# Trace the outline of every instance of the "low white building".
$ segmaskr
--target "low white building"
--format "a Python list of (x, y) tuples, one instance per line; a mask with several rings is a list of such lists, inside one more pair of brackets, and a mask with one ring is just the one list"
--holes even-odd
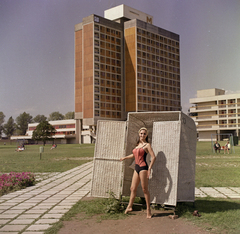
[[(55, 128), (56, 132), (57, 133), (53, 136), (54, 142), (54, 143), (61, 144), (73, 144), (77, 143), (76, 134), (76, 120), (72, 119), (67, 119), (69, 120), (63, 120), (49, 121), (50, 124)], [(11, 136), (11, 140), (25, 140), (30, 142), (32, 140), (32, 136), (33, 132), (36, 128), (39, 123), (30, 123), (27, 130), (26, 135), (22, 136)], [(85, 126), (81, 127), (83, 128), (81, 132), (82, 143), (92, 143), (94, 140), (94, 134), (92, 134), (89, 128), (89, 126)]]

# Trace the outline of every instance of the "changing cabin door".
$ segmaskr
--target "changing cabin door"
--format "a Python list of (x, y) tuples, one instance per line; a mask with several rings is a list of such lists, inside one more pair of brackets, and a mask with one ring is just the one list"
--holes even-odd
[(94, 159), (93, 171), (91, 189), (91, 196), (96, 197), (109, 197), (111, 192), (118, 199), (122, 193), (123, 163), (120, 160), (120, 158), (125, 156), (125, 149), (126, 127), (126, 121), (98, 121), (97, 128), (96, 142), (95, 146)]
[(176, 206), (177, 202), (178, 171), (179, 165), (179, 155), (180, 139), (181, 121), (164, 121), (160, 122), (153, 122), (152, 147), (154, 152), (156, 156), (156, 160), (154, 166), (153, 164), (152, 173), (149, 182), (150, 199), (152, 203), (162, 204)]

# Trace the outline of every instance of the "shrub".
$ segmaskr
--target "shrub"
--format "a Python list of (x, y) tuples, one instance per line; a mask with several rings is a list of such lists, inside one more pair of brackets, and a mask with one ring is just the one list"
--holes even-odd
[(8, 174), (2, 174), (0, 177), (0, 196), (1, 196), (10, 192), (22, 189), (35, 184), (35, 177), (33, 173), (29, 172), (15, 173), (17, 172), (12, 172)]

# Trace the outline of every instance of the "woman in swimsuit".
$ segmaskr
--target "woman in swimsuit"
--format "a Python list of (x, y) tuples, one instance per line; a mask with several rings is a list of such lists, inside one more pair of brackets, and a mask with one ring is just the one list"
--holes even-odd
[[(132, 179), (131, 189), (131, 193), (129, 202), (128, 206), (125, 211), (125, 214), (132, 211), (132, 208), (134, 200), (136, 196), (137, 188), (141, 180), (141, 184), (145, 198), (147, 207), (147, 218), (151, 218), (150, 201), (150, 195), (148, 189), (148, 179), (150, 175), (151, 169), (154, 163), (156, 158), (154, 153), (151, 147), (150, 143), (148, 143), (148, 134), (147, 129), (144, 127), (138, 131), (139, 135), (139, 139), (136, 145), (136, 146), (133, 150), (133, 154), (132, 154), (120, 159), (120, 161), (122, 161), (126, 159), (133, 158), (135, 157), (135, 168), (134, 173)], [(148, 166), (146, 161), (146, 157), (149, 152), (151, 156), (151, 162), (149, 166)]]

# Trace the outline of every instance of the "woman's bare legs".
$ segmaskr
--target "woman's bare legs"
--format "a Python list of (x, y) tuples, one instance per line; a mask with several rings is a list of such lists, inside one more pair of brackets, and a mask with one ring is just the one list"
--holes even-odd
[(131, 193), (129, 203), (125, 211), (125, 215), (126, 214), (131, 211), (132, 211), (132, 207), (136, 196), (137, 188), (139, 184), (140, 180), (140, 178), (137, 172), (134, 169), (134, 173), (132, 179), (131, 189)]
[(145, 198), (147, 207), (147, 218), (151, 218), (152, 217), (151, 213), (150, 204), (150, 194), (148, 188), (148, 180), (147, 175), (148, 171), (146, 170), (142, 170), (144, 171), (140, 171), (139, 176), (140, 176), (141, 184)]

